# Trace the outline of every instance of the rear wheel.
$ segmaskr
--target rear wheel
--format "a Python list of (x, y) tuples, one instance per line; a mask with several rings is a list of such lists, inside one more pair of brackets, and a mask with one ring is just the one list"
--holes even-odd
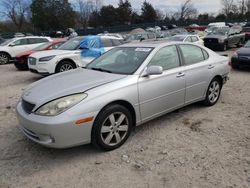
[(207, 90), (206, 97), (203, 103), (207, 106), (212, 106), (216, 104), (219, 99), (221, 91), (222, 85), (222, 84), (218, 78), (214, 78), (209, 85), (208, 89)]
[(1, 52), (0, 53), (0, 65), (6, 64), (9, 63), (10, 57), (7, 53)]
[(128, 109), (123, 106), (116, 104), (109, 106), (102, 110), (95, 120), (92, 131), (92, 144), (96, 147), (107, 151), (115, 149), (123, 145), (129, 136), (131, 132), (132, 126), (132, 117)]
[(76, 68), (75, 64), (69, 61), (63, 61), (59, 63), (56, 68), (56, 73), (63, 72), (74, 69)]

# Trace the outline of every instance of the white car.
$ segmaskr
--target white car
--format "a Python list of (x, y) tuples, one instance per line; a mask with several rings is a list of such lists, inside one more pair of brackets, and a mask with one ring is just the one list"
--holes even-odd
[(188, 42), (200, 45), (204, 45), (204, 41), (197, 35), (187, 34), (181, 34), (179, 35), (174, 35), (173, 37), (169, 38), (168, 39), (172, 41), (184, 42)]
[(10, 62), (16, 55), (26, 51), (31, 50), (35, 48), (41, 44), (44, 43), (51, 41), (52, 41), (52, 39), (48, 37), (42, 37), (31, 36), (27, 37), (20, 37), (9, 39), (0, 44), (0, 64), (5, 64)]
[(67, 71), (79, 67), (83, 67), (96, 58), (89, 55), (85, 55), (89, 53), (87, 53), (83, 56), (81, 55), (83, 52), (90, 51), (91, 46), (96, 44), (91, 42), (90, 42), (89, 46), (84, 47), (80, 48), (81, 44), (89, 38), (94, 37), (98, 37), (102, 44), (102, 49), (104, 53), (114, 47), (122, 44), (122, 42), (119, 38), (107, 36), (84, 36), (80, 37), (76, 37), (71, 39), (55, 50), (37, 52), (28, 57), (28, 65), (31, 72), (36, 73), (43, 75), (48, 75), (52, 74)]

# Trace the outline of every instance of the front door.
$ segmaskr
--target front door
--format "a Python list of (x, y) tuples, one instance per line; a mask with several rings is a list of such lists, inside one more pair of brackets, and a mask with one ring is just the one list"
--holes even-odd
[(176, 46), (172, 45), (173, 46), (168, 46), (161, 49), (157, 52), (150, 62), (148, 66), (159, 66), (163, 67), (163, 74), (159, 75), (155, 75), (146, 77), (140, 77), (138, 82), (139, 98), (140, 108), (142, 121), (146, 121), (160, 115), (179, 107), (180, 107), (184, 104), (185, 92), (185, 74), (183, 71), (183, 67), (181, 67), (179, 56)]

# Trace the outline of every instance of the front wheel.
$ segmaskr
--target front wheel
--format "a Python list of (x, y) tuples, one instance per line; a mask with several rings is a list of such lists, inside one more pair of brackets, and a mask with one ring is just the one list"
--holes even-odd
[(95, 120), (92, 131), (92, 144), (96, 147), (107, 151), (116, 149), (117, 148), (124, 144), (131, 132), (132, 126), (133, 120), (132, 122), (132, 117), (128, 109), (123, 106), (116, 104), (109, 106), (102, 110)]
[(1, 65), (9, 63), (10, 58), (8, 54), (1, 52), (0, 55), (0, 63)]
[(221, 91), (222, 85), (218, 78), (214, 78), (209, 85), (209, 86), (207, 90), (206, 97), (203, 103), (207, 106), (212, 106), (216, 104), (219, 99)]
[(75, 64), (69, 61), (63, 61), (59, 63), (56, 68), (56, 73), (63, 72), (74, 69), (76, 68)]

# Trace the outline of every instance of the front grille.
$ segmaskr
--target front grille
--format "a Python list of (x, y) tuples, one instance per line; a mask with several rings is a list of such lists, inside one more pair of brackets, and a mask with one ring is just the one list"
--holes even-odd
[(24, 100), (22, 100), (22, 107), (25, 112), (29, 114), (31, 113), (35, 106), (35, 104), (30, 103)]
[(39, 141), (40, 139), (38, 135), (30, 130), (27, 129), (23, 127), (20, 128), (24, 131), (25, 134), (26, 132), (27, 136)]
[(218, 43), (218, 39), (210, 38), (205, 38), (204, 41), (204, 43), (209, 43), (207, 44), (212, 43)]
[(30, 57), (28, 59), (29, 64), (32, 65), (36, 65), (36, 58)]

